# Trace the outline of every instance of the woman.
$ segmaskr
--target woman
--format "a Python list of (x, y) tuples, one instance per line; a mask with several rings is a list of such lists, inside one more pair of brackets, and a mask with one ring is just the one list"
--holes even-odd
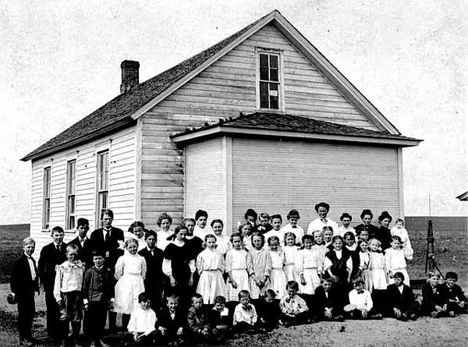
[(308, 235), (312, 235), (314, 231), (319, 230), (323, 230), (323, 227), (328, 226), (333, 229), (334, 235), (338, 230), (338, 224), (329, 218), (327, 218), (330, 208), (330, 204), (323, 202), (321, 202), (315, 205), (315, 209), (319, 217), (310, 223), (307, 232)]
[(373, 215), (371, 210), (369, 209), (364, 209), (361, 214), (360, 216), (362, 223), (355, 227), (356, 234), (359, 236), (362, 230), (367, 230), (369, 237), (369, 239), (374, 238), (379, 232), (379, 228), (371, 224), (372, 223)]
[(388, 227), (392, 220), (391, 216), (387, 211), (383, 211), (379, 217), (378, 218), (380, 226), (377, 233), (376, 234), (372, 236), (372, 235), (369, 237), (378, 239), (381, 243), (382, 245), (382, 249), (385, 250), (390, 247), (391, 239), (391, 233), (389, 228)]

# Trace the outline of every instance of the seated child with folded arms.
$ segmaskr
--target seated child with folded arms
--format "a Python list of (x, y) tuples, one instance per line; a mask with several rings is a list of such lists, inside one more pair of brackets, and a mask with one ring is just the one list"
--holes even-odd
[(151, 302), (149, 298), (146, 293), (140, 293), (138, 296), (139, 307), (136, 307), (131, 314), (130, 320), (127, 327), (129, 332), (133, 335), (133, 339), (137, 345), (144, 346), (155, 343), (155, 335), (157, 318), (155, 312), (151, 308)]
[(282, 314), (281, 319), (285, 326), (289, 326), (303, 324), (307, 323), (308, 319), (308, 314), (309, 309), (304, 299), (303, 299), (297, 295), (299, 288), (299, 284), (295, 281), (289, 281), (287, 284), (287, 291), (288, 295), (281, 299), (279, 304)]

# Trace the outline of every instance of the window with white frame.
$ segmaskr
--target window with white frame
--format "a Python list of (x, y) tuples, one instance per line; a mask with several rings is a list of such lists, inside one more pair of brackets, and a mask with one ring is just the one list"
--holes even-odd
[(282, 59), (280, 51), (258, 50), (257, 53), (257, 67), (258, 65), (257, 74), (257, 105), (259, 109), (278, 110), (283, 109), (283, 96), (282, 69), (281, 65)]
[(108, 150), (97, 153), (97, 199), (96, 220), (100, 219), (101, 210), (109, 208), (108, 204), (108, 200), (109, 174), (109, 151)]
[(66, 176), (67, 180), (66, 185), (66, 219), (65, 224), (67, 230), (73, 230), (76, 225), (76, 197), (75, 193), (76, 189), (76, 160), (71, 160), (67, 162), (67, 171)]
[(44, 168), (43, 177), (43, 210), (42, 229), (46, 230), (49, 229), (50, 221), (51, 193), (51, 167), (46, 167), (48, 168)]

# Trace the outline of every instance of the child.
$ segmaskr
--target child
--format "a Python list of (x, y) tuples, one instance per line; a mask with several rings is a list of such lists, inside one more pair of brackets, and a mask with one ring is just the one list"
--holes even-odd
[(179, 302), (180, 301), (179, 296), (172, 294), (167, 297), (166, 304), (166, 308), (161, 312), (161, 316), (157, 323), (157, 328), (161, 336), (161, 345), (165, 345), (174, 344), (181, 345), (185, 343), (187, 322), (187, 316), (182, 313)]
[[(216, 236), (216, 242), (217, 246), (216, 249), (223, 257), (224, 258), (226, 254), (229, 249), (230, 243), (230, 238), (227, 236), (222, 234), (224, 226), (223, 222), (219, 219), (216, 219), (211, 222), (211, 227), (215, 236)], [(205, 239), (206, 241), (206, 237), (205, 235)]]
[(317, 230), (312, 233), (312, 235), (314, 244), (313, 244), (312, 248), (317, 251), (319, 255), (320, 262), (322, 265), (322, 269), (324, 263), (326, 254), (329, 250), (329, 249), (325, 244), (323, 232), (321, 230)]
[(369, 266), (371, 281), (371, 285), (370, 292), (372, 293), (375, 309), (376, 311), (380, 312), (385, 306), (385, 292), (387, 288), (387, 272), (385, 263), (385, 259), (384, 255), (380, 252), (381, 246), (381, 242), (377, 239), (374, 238), (369, 240), (369, 246), (370, 250), (369, 255)]
[(257, 322), (258, 318), (256, 310), (254, 305), (250, 304), (250, 293), (245, 290), (241, 290), (238, 295), (239, 304), (235, 308), (233, 319), (233, 328), (236, 332), (240, 333), (244, 332), (249, 333), (254, 333), (258, 331), (256, 327)]
[(231, 234), (231, 241), (233, 248), (228, 251), (226, 255), (226, 272), (227, 276), (226, 287), (226, 296), (228, 301), (237, 301), (239, 292), (243, 290), (246, 291), (250, 290), (249, 283), (249, 272), (252, 271), (252, 263), (250, 255), (246, 250), (242, 248), (242, 236), (238, 233)]
[(368, 249), (368, 241), (360, 241), (358, 245), (359, 251), (359, 265), (358, 270), (356, 275), (361, 277), (364, 282), (364, 289), (371, 291), (372, 289), (372, 279), (369, 268), (370, 262), (370, 255)]
[(359, 267), (359, 250), (357, 250), (357, 245), (356, 243), (354, 234), (351, 232), (346, 232), (343, 238), (345, 247), (344, 248), (348, 251), (351, 256), (352, 262), (352, 269), (351, 278), (352, 278), (357, 275)]
[(280, 229), (281, 229), (282, 219), (281, 215), (277, 214), (271, 216), (271, 223), (272, 229), (266, 233), (265, 234), (265, 239), (268, 240), (270, 236), (275, 236), (279, 238), (280, 240), (280, 246), (284, 246), (284, 240), (282, 239), (282, 235)]
[(83, 277), (85, 270), (85, 266), (78, 258), (78, 247), (72, 244), (67, 246), (66, 251), (67, 260), (57, 267), (54, 289), (54, 296), (60, 309), (60, 321), (64, 322), (64, 328), (62, 344), (64, 345), (69, 329), (68, 322), (71, 322), (72, 330), (72, 340), (76, 343), (81, 328), (82, 312), (82, 289)]
[(358, 239), (359, 241), (363, 241), (368, 242), (369, 240), (369, 234), (368, 230), (364, 229), (363, 230), (362, 229), (358, 235)]
[(344, 237), (345, 232), (350, 232), (354, 235), (356, 235), (356, 233), (355, 229), (350, 226), (352, 220), (352, 216), (349, 214), (345, 212), (340, 216), (340, 220), (342, 224), (336, 231), (336, 235), (338, 235)]
[(386, 298), (387, 308), (387, 315), (403, 321), (410, 319), (415, 320), (417, 317), (415, 313), (417, 306), (415, 302), (413, 293), (412, 288), (405, 284), (404, 283), (405, 278), (403, 272), (395, 272), (393, 275), (393, 279), (394, 283), (389, 285), (387, 288), (387, 294)]
[(252, 263), (252, 268), (249, 273), (250, 277), (250, 288), (251, 298), (256, 300), (262, 298), (265, 294), (266, 289), (268, 289), (270, 285), (270, 275), (272, 267), (271, 258), (269, 250), (263, 247), (265, 242), (264, 235), (259, 232), (255, 232), (251, 237), (253, 247), (249, 251)]
[(344, 307), (344, 311), (348, 313), (349, 317), (353, 319), (357, 319), (382, 318), (380, 314), (375, 315), (371, 317), (370, 313), (373, 307), (373, 303), (371, 295), (369, 291), (366, 291), (363, 287), (364, 283), (361, 277), (357, 277), (353, 279), (353, 283), (354, 289), (349, 292), (349, 304)]
[(132, 313), (128, 325), (128, 331), (133, 335), (133, 339), (137, 345), (145, 346), (155, 343), (155, 336), (154, 336), (157, 319), (155, 312), (151, 308), (151, 302), (146, 293), (140, 293), (138, 296), (139, 307), (136, 307)]
[(172, 218), (169, 214), (165, 213), (161, 213), (163, 214), (160, 214), (157, 220), (157, 225), (160, 229), (161, 230), (157, 232), (157, 247), (163, 251), (164, 251), (167, 246), (170, 242), (171, 237), (173, 233), (170, 229), (170, 228), (172, 224)]
[(203, 241), (204, 240), (206, 235), (212, 232), (206, 229), (206, 227), (208, 218), (208, 214), (206, 211), (202, 210), (197, 210), (195, 214), (195, 220), (196, 224), (193, 235), (199, 238)]
[(305, 324), (308, 320), (308, 313), (309, 309), (305, 301), (300, 297), (297, 294), (299, 287), (298, 283), (295, 281), (289, 281), (286, 288), (288, 294), (280, 300), (279, 306), (282, 313), (281, 318), (282, 321), (286, 327), (294, 325)]
[(286, 232), (284, 235), (284, 242), (285, 246), (283, 248), (284, 253), (285, 257), (284, 266), (284, 270), (287, 282), (292, 281), (300, 281), (299, 276), (296, 270), (296, 261), (298, 250), (296, 243), (296, 237), (294, 233), (290, 232)]
[(421, 313), (424, 315), (429, 315), (434, 318), (436, 318), (448, 316), (447, 307), (448, 309), (448, 301), (443, 288), (441, 284), (439, 284), (440, 279), (440, 275), (433, 272), (428, 272), (428, 279), (427, 283), (423, 285), (422, 290), (422, 295), (423, 297)]
[(334, 234), (334, 230), (332, 227), (328, 226), (324, 226), (322, 230), (324, 238), (324, 242), (326, 247), (330, 248)]
[(269, 213), (261, 212), (258, 220), (259, 222), (257, 226), (257, 231), (263, 234), (265, 234), (273, 229), (272, 225), (268, 222), (270, 222), (270, 216), (267, 214)]
[(403, 273), (404, 277), (404, 282), (408, 287), (410, 284), (409, 276), (406, 267), (406, 263), (405, 258), (404, 251), (402, 247), (401, 240), (399, 236), (392, 236), (391, 247), (385, 250), (385, 263), (387, 271), (388, 277), (388, 284), (392, 284), (390, 283), (393, 282), (393, 275), (397, 272)]
[(107, 311), (112, 307), (114, 299), (114, 280), (110, 269), (104, 267), (104, 252), (98, 249), (93, 251), (92, 255), (94, 266), (88, 269), (85, 274), (82, 287), (84, 308), (85, 308), (84, 326), (87, 333), (91, 340), (91, 347), (94, 347), (99, 344), (103, 347), (108, 347), (109, 345), (103, 341), (104, 330), (106, 323)]
[(270, 277), (270, 288), (277, 296), (282, 297), (286, 294), (285, 290), (287, 281), (285, 273), (283, 269), (284, 268), (285, 258), (284, 252), (279, 249), (279, 238), (276, 236), (272, 236), (267, 239), (270, 250), (269, 255), (270, 253), (272, 267)]
[[(214, 340), (213, 330), (210, 323), (208, 313), (204, 310), (203, 305), (203, 297), (197, 293), (192, 295), (191, 302), (191, 306), (188, 311), (187, 317), (188, 325), (192, 343), (197, 343), (210, 342)], [(207, 235), (206, 238), (210, 236), (211, 235)]]
[(144, 281), (145, 291), (151, 303), (151, 307), (155, 312), (159, 313), (162, 305), (162, 295), (165, 282), (165, 277), (162, 271), (163, 251), (156, 247), (157, 240), (157, 236), (156, 232), (152, 230), (148, 230), (146, 233), (146, 247), (137, 253), (144, 258), (146, 262), (147, 271), (145, 280)]
[(195, 260), (199, 253), (203, 250), (204, 246), (203, 240), (198, 237), (194, 236), (194, 231), (196, 223), (194, 218), (184, 218), (182, 221), (182, 225), (187, 228), (187, 235), (185, 240), (193, 254)]
[(114, 275), (117, 280), (117, 284), (115, 286), (115, 293), (114, 312), (122, 314), (122, 328), (126, 329), (131, 314), (138, 305), (138, 294), (145, 292), (144, 281), (146, 277), (147, 268), (145, 259), (141, 256), (137, 254), (138, 246), (138, 241), (134, 239), (128, 239), (125, 243), (125, 249), (128, 251), (122, 256), (118, 260), (115, 267), (115, 273)]
[(242, 248), (246, 249), (248, 252), (252, 247), (251, 241), (252, 229), (252, 224), (248, 223), (246, 223), (239, 226), (238, 231), (242, 237), (243, 241)]
[[(266, 331), (271, 331), (278, 327), (280, 320), (281, 316), (281, 312), (279, 306), (279, 301), (280, 300), (276, 299), (277, 295), (272, 289), (268, 289), (263, 300), (258, 302), (257, 310), (261, 326), (265, 328)], [(286, 288), (286, 285), (283, 287)]]
[(226, 298), (223, 296), (217, 296), (214, 300), (214, 304), (213, 308), (210, 312), (210, 321), (214, 323), (215, 325), (214, 329), (216, 329), (216, 335), (220, 337), (220, 338), (230, 336), (230, 322), (232, 322), (232, 317), (229, 317), (229, 310), (226, 306)]
[[(214, 304), (214, 298), (219, 295), (225, 296), (225, 284), (222, 275), (225, 268), (224, 256), (216, 249), (216, 238), (214, 235), (208, 234), (205, 238), (206, 249), (197, 256), (196, 266), (200, 277), (196, 291), (197, 293), (201, 293), (201, 296), (204, 302), (208, 304)], [(192, 295), (192, 306), (194, 297)]]
[(257, 226), (256, 222), (257, 222), (258, 215), (255, 210), (251, 209), (247, 209), (247, 210), (244, 215), (245, 223), (249, 223), (251, 225), (252, 229), (252, 233), (257, 231)]
[(296, 242), (301, 242), (302, 238), (304, 234), (304, 230), (299, 226), (298, 227), (298, 222), (300, 218), (299, 212), (297, 210), (293, 209), (288, 212), (287, 217), (289, 223), (280, 229), (284, 240), (284, 236), (287, 232), (291, 232), (295, 234), (296, 238)]
[(146, 248), (145, 233), (145, 228), (144, 223), (143, 223), (139, 221), (135, 221), (129, 226), (128, 231), (134, 235), (136, 240), (138, 241), (138, 252)]
[(411, 260), (413, 259), (413, 256), (414, 252), (412, 248), (408, 233), (406, 229), (405, 228), (404, 220), (402, 219), (397, 219), (396, 221), (396, 225), (390, 229), (391, 236), (399, 236), (401, 240), (404, 252), (406, 259)]
[(455, 313), (467, 313), (467, 298), (463, 292), (460, 286), (456, 283), (458, 280), (458, 275), (454, 272), (447, 272), (446, 277), (446, 283), (440, 286), (444, 293), (443, 294), (447, 299), (448, 303), (447, 306), (447, 310), (450, 316), (454, 316)]
[(59, 226), (57, 226), (52, 229), (51, 235), (53, 242), (43, 247), (41, 251), (38, 266), (39, 277), (45, 292), (45, 299), (47, 310), (47, 330), (49, 338), (56, 342), (62, 339), (61, 332), (59, 328), (59, 323), (60, 309), (54, 296), (54, 288), (56, 273), (56, 266), (63, 263), (67, 259), (66, 254), (66, 246), (63, 242), (64, 234), (64, 230)]
[(326, 255), (324, 265), (325, 270), (335, 282), (340, 285), (343, 289), (347, 288), (348, 283), (350, 282), (350, 278), (352, 269), (352, 260), (350, 255), (347, 251), (343, 250), (343, 239), (339, 236), (334, 236), (332, 240), (332, 248)]
[(331, 278), (327, 273), (322, 276), (322, 282), (321, 286), (317, 287), (315, 291), (315, 300), (317, 304), (317, 310), (316, 315), (318, 320), (330, 320), (343, 321), (343, 316), (344, 298), (343, 293), (333, 282)]
[(31, 346), (34, 342), (32, 335), (32, 325), (35, 312), (35, 299), (34, 301), (35, 292), (39, 293), (39, 288), (38, 281), (39, 277), (36, 262), (32, 256), (35, 250), (35, 240), (27, 236), (22, 242), (23, 253), (13, 266), (13, 270), (11, 276), (10, 287), (14, 298), (17, 302), (18, 308), (18, 328), (20, 340), (20, 345), (25, 346)]
[(327, 226), (332, 228), (333, 232), (334, 231), (338, 230), (338, 226), (336, 222), (327, 217), (330, 209), (330, 204), (323, 202), (321, 202), (315, 205), (315, 210), (319, 217), (310, 223), (306, 234), (312, 235), (313, 231), (318, 230), (323, 230), (323, 228)]
[(76, 232), (78, 236), (67, 244), (74, 244), (78, 247), (79, 255), (79, 260), (84, 263), (87, 269), (93, 265), (92, 256), (92, 247), (93, 249), (92, 241), (87, 237), (87, 233), (89, 230), (89, 223), (88, 219), (84, 218), (78, 218), (77, 223)]
[(319, 253), (317, 249), (312, 249), (313, 240), (311, 235), (304, 235), (302, 242), (305, 248), (299, 250), (296, 260), (296, 269), (300, 278), (300, 292), (306, 301), (309, 307), (311, 307), (311, 303), (312, 297), (315, 293), (315, 289), (320, 285), (320, 279), (323, 269)]

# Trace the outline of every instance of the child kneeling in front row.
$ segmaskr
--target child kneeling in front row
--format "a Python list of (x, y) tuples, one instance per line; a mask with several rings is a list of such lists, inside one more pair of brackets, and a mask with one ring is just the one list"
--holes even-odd
[(299, 284), (295, 281), (288, 281), (286, 288), (288, 295), (281, 299), (279, 304), (282, 314), (281, 319), (285, 326), (289, 326), (303, 324), (307, 323), (308, 319), (308, 313), (309, 309), (304, 299), (298, 296), (297, 293), (299, 289)]
[(155, 312), (151, 308), (151, 302), (146, 294), (147, 293), (140, 293), (138, 296), (139, 307), (136, 307), (132, 313), (127, 327), (129, 332), (133, 335), (133, 339), (137, 345), (141, 346), (145, 346), (156, 343), (156, 326), (157, 318)]

